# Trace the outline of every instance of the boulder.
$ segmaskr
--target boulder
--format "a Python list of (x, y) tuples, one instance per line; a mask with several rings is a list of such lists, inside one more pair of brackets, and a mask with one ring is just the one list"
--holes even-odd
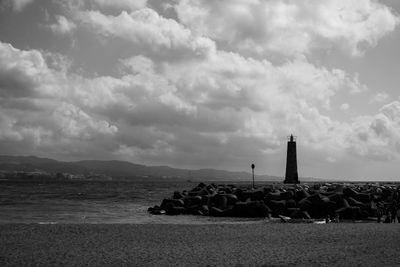
[(295, 200), (293, 199), (290, 199), (286, 200), (286, 208), (296, 208), (297, 206), (297, 204)]
[(308, 197), (307, 200), (311, 202), (313, 206), (320, 206), (322, 203), (322, 198), (320, 194), (318, 193), (314, 193), (314, 194)]
[(358, 194), (354, 196), (354, 199), (360, 202), (365, 203), (369, 203), (371, 200), (371, 194), (367, 193), (358, 193)]
[(313, 205), (311, 201), (310, 201), (306, 198), (305, 198), (299, 202), (299, 206), (300, 210), (304, 211), (308, 211), (311, 210)]
[(294, 193), (291, 191), (284, 191), (286, 192), (281, 192), (280, 195), (280, 200), (286, 200), (293, 199), (294, 197)]
[(265, 196), (264, 191), (265, 190), (257, 190), (252, 192), (251, 191), (250, 197), (251, 201), (258, 201), (263, 200)]
[(351, 197), (355, 198), (358, 194), (359, 193), (354, 190), (354, 189), (347, 187), (346, 186), (343, 190), (343, 194), (346, 198)]
[(202, 203), (202, 196), (188, 196), (183, 198), (185, 208), (186, 207), (197, 205), (200, 206)]
[(223, 210), (220, 209), (216, 207), (211, 207), (209, 211), (209, 214), (212, 216), (220, 217), (224, 215), (224, 214)]
[(228, 194), (226, 195), (228, 203), (226, 204), (231, 205), (235, 205), (235, 204), (238, 200), (237, 196), (234, 194)]
[(297, 219), (299, 219), (303, 218), (303, 215), (301, 210), (299, 209), (301, 208), (289, 208), (287, 209), (288, 213), (287, 213), (289, 217)]
[(164, 199), (161, 204), (161, 209), (167, 210), (166, 209), (165, 207), (169, 204), (172, 204), (172, 206), (181, 207), (185, 206), (184, 205), (184, 201), (180, 199)]
[(342, 201), (339, 201), (338, 206), (337, 204), (338, 208), (346, 208), (350, 207), (350, 206), (347, 200), (343, 198), (343, 199), (340, 200)]
[(358, 207), (351, 206), (349, 207), (343, 207), (336, 210), (336, 214), (338, 214), (340, 218), (346, 219), (350, 219), (354, 220), (358, 218), (360, 213), (360, 208)]
[(183, 196), (179, 191), (175, 191), (173, 194), (173, 199), (182, 199), (183, 197)]
[(310, 195), (305, 189), (301, 188), (300, 188), (295, 191), (295, 199), (296, 201), (300, 201), (302, 199), (309, 197)]
[(167, 215), (177, 215), (182, 214), (186, 212), (186, 209), (183, 207), (174, 206), (174, 204), (170, 202), (166, 204), (164, 209)]
[(281, 193), (279, 192), (270, 192), (265, 195), (265, 199), (269, 201), (270, 200), (282, 200), (281, 197)]
[(216, 207), (222, 210), (226, 209), (228, 204), (228, 200), (226, 196), (227, 195), (218, 194), (213, 197), (212, 202), (215, 206)]
[(351, 197), (348, 197), (347, 200), (350, 206), (356, 206), (361, 208), (365, 208), (366, 207), (364, 203), (358, 201)]
[(343, 198), (343, 193), (335, 193), (328, 195), (329, 200), (332, 201), (336, 202), (337, 204), (341, 203), (341, 202)]
[(269, 214), (270, 209), (261, 201), (252, 201), (248, 202), (237, 202), (232, 211), (234, 215), (234, 216), (241, 217), (267, 217)]

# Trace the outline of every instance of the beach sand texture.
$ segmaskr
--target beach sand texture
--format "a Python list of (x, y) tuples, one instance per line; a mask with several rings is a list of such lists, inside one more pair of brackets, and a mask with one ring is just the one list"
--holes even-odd
[(69, 224), (63, 225), (11, 224), (0, 225), (0, 266), (161, 266), (400, 266), (400, 224), (353, 223), (328, 224), (324, 225), (306, 224), (257, 223), (253, 224), (177, 225), (164, 224), (132, 225)]

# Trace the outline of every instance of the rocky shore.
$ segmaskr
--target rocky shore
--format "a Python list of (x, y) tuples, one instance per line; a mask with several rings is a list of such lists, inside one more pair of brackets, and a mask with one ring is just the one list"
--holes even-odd
[(170, 198), (165, 198), (159, 206), (150, 207), (148, 211), (153, 214), (165, 214), (170, 215), (187, 214), (213, 216), (242, 217), (279, 217), (286, 222), (295, 219), (309, 220), (314, 219), (326, 219), (326, 221), (353, 220), (383, 220), (389, 217), (392, 222), (395, 218), (396, 210), (400, 201), (400, 186), (392, 184), (381, 185), (377, 184), (358, 184), (328, 183), (309, 185), (305, 184), (299, 185), (272, 185), (255, 188), (247, 188), (234, 185), (221, 185), (201, 183), (189, 191), (175, 191)]

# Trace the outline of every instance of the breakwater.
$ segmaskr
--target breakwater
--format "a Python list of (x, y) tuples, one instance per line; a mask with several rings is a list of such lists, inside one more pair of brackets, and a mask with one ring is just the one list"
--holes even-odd
[(153, 214), (163, 214), (172, 215), (187, 214), (211, 216), (242, 217), (275, 217), (299, 219), (324, 219), (331, 220), (348, 219), (352, 220), (375, 219), (379, 221), (381, 217), (390, 217), (394, 219), (400, 198), (400, 186), (393, 184), (382, 185), (378, 184), (362, 184), (328, 183), (309, 185), (305, 184), (299, 185), (270, 185), (257, 188), (247, 188), (234, 185), (221, 185), (200, 183), (191, 190), (175, 191), (170, 198), (166, 198), (158, 205), (149, 208), (148, 211)]

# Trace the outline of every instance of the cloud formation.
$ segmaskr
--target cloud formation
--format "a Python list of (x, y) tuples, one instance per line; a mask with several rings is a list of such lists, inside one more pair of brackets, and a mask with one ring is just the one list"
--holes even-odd
[(315, 49), (323, 48), (338, 47), (354, 56), (363, 54), (366, 48), (375, 46), (378, 40), (389, 32), (393, 31), (399, 20), (389, 8), (376, 1), (366, 0), (357, 1), (339, 0), (320, 1), (316, 0), (308, 1), (299, 1), (291, 0), (279, 1), (275, 0), (267, 1), (216, 1), (182, 0), (176, 7), (179, 19), (184, 24), (199, 33), (208, 36), (220, 44), (236, 51), (252, 55), (267, 55), (272, 52), (290, 56), (301, 54), (309, 54)]
[(359, 155), (362, 156), (383, 161), (398, 159), (400, 150), (400, 136), (399, 132), (400, 128), (400, 101), (394, 101), (383, 106), (376, 115), (372, 116), (360, 117), (358, 119), (352, 126), (355, 134), (350, 137), (349, 147), (350, 151)]
[(131, 11), (146, 7), (146, 4), (147, 0), (116, 0), (112, 1), (104, 0), (94, 0), (90, 1), (97, 5), (101, 8), (111, 8), (117, 10), (127, 10)]
[(70, 21), (65, 17), (60, 15), (56, 15), (56, 23), (50, 25), (50, 29), (54, 32), (60, 34), (66, 34), (71, 32), (76, 28), (76, 24), (74, 22)]
[(0, 43), (0, 73), (1, 81), (0, 85), (1, 119), (0, 139), (3, 147), (7, 147), (11, 145), (17, 146), (14, 150), (20, 151), (24, 146), (27, 151), (33, 149), (39, 152), (47, 149), (54, 145), (58, 146), (59, 142), (64, 143), (66, 150), (68, 146), (75, 146), (75, 141), (84, 139), (89, 140), (95, 136), (112, 135), (117, 132), (117, 128), (106, 121), (101, 119), (98, 115), (88, 114), (76, 105), (72, 103), (71, 92), (74, 81), (72, 76), (67, 78), (67, 74), (48, 67), (46, 60), (42, 53), (36, 50), (26, 51), (17, 49), (8, 44)]
[[(380, 39), (395, 29), (399, 19), (389, 8), (376, 1), (259, 1), (196, 1), (192, 0), (168, 1), (161, 6), (149, 1), (89, 1), (72, 0), (61, 3), (64, 13), (55, 15), (57, 22), (49, 27), (57, 34), (69, 34), (76, 39), (76, 48), (66, 54), (37, 49), (19, 49), (9, 43), (0, 41), (0, 148), (8, 153), (36, 154), (68, 159), (93, 158), (115, 158), (150, 164), (168, 164), (180, 167), (212, 167), (234, 169), (248, 163), (249, 159), (266, 160), (277, 163), (285, 143), (285, 136), (293, 132), (301, 137), (301, 145), (309, 166), (316, 157), (332, 164), (340, 164), (343, 159), (366, 159), (388, 161), (398, 158), (400, 150), (399, 127), (400, 102), (394, 101), (384, 106), (372, 115), (356, 115), (343, 122), (330, 115), (338, 110), (348, 110), (349, 104), (332, 104), (340, 94), (349, 97), (366, 92), (368, 88), (357, 75), (338, 67), (326, 67), (311, 60), (309, 55), (320, 49), (339, 49), (346, 55), (362, 57), (366, 50), (375, 46)], [(110, 73), (99, 73), (78, 68), (76, 54), (95, 49), (93, 63), (100, 58), (112, 58)], [(272, 173), (279, 173), (278, 167), (272, 167)]]
[(130, 13), (123, 11), (117, 16), (105, 15), (98, 11), (84, 11), (79, 14), (80, 21), (99, 34), (109, 38), (117, 37), (126, 40), (139, 47), (144, 53), (150, 51), (154, 53), (168, 55), (170, 59), (180, 58), (180, 55), (190, 54), (192, 56), (206, 56), (215, 50), (215, 45), (213, 41), (204, 37), (195, 35), (190, 31), (174, 20), (161, 17), (158, 13), (153, 10), (148, 8), (144, 8)]
[(0, 8), (2, 8), (11, 7), (14, 11), (21, 12), (27, 5), (31, 4), (34, 0), (3, 0), (0, 4)]
[(383, 102), (389, 98), (389, 95), (387, 93), (381, 92), (376, 94), (371, 98), (370, 103), (378, 102), (377, 103)]

